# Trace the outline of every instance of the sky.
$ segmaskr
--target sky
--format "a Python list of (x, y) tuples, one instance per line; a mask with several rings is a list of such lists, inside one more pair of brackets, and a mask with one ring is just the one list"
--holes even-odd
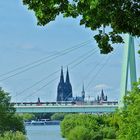
[[(22, 1), (1, 0), (0, 3), (0, 62), (1, 66), (0, 71), (0, 86), (5, 90), (10, 93), (13, 101), (36, 101), (39, 96), (41, 101), (55, 101), (57, 94), (57, 86), (59, 81), (61, 65), (64, 70), (64, 76), (66, 72), (66, 67), (68, 66), (70, 75), (70, 79), (73, 89), (73, 96), (80, 96), (82, 88), (84, 82), (87, 100), (92, 100), (100, 93), (103, 88), (105, 93), (108, 96), (109, 100), (118, 100), (120, 93), (121, 71), (123, 51), (123, 45), (115, 45), (115, 49), (111, 54), (105, 55), (101, 55), (98, 48), (96, 43), (93, 38), (96, 32), (94, 32), (89, 29), (79, 25), (79, 19), (66, 18), (64, 19), (61, 15), (57, 17), (55, 21), (50, 22), (47, 26), (43, 27), (37, 26), (37, 22), (33, 11), (29, 11), (26, 6), (23, 6)], [(139, 58), (137, 53), (136, 54), (137, 71), (140, 67)], [(135, 39), (136, 43), (136, 52), (138, 49), (139, 39)], [(79, 48), (76, 46), (81, 46), (84, 42), (88, 43)], [(63, 50), (67, 50), (68, 53), (64, 54)], [(39, 65), (32, 68), (32, 64)], [(72, 48), (77, 48), (72, 51), (68, 51)], [(37, 81), (43, 80), (41, 79), (45, 79), (40, 83)], [(140, 72), (138, 70), (137, 75), (139, 76)], [(36, 61), (39, 63), (32, 63)], [(41, 59), (43, 61), (38, 61)], [(21, 69), (16, 69), (20, 67)], [(50, 56), (50, 58), (46, 58)]]

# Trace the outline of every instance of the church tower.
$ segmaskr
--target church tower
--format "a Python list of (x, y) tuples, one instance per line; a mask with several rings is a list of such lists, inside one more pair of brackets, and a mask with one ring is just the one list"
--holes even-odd
[(60, 82), (59, 83), (57, 89), (57, 101), (67, 101), (72, 99), (69, 99), (73, 97), (72, 94), (72, 87), (70, 81), (68, 67), (67, 70), (65, 83), (64, 81), (63, 68), (61, 68)]
[(61, 67), (61, 70), (60, 81), (57, 88), (57, 101), (63, 101), (64, 99), (64, 86), (65, 86), (63, 72), (63, 67)]
[(84, 83), (82, 89), (81, 95), (82, 93), (82, 100), (84, 101), (85, 98), (85, 94)]
[(107, 97), (108, 98), (106, 94), (106, 97), (102, 88), (100, 99), (100, 101), (107, 101)]
[(103, 89), (102, 88), (101, 95), (101, 101), (104, 101), (105, 97)]
[(72, 87), (70, 81), (69, 75), (69, 71), (67, 67), (66, 79), (65, 84), (65, 94), (64, 101), (68, 101), (68, 98), (72, 98), (73, 97), (72, 94)]

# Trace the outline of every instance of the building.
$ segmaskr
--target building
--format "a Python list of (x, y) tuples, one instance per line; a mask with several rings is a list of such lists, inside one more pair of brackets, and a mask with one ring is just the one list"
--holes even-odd
[(72, 91), (72, 87), (70, 81), (68, 68), (67, 67), (66, 79), (64, 82), (63, 68), (61, 68), (61, 72), (60, 79), (57, 89), (57, 101), (68, 101), (72, 99), (73, 99)]
[(84, 83), (83, 85), (81, 95), (82, 96), (77, 96), (73, 98), (73, 101), (81, 103), (83, 103), (85, 99), (85, 94)]
[(97, 97), (97, 102), (100, 103), (101, 103), (108, 100), (107, 97), (108, 99), (108, 97), (104, 95), (104, 93), (103, 88), (99, 97), (99, 94)]

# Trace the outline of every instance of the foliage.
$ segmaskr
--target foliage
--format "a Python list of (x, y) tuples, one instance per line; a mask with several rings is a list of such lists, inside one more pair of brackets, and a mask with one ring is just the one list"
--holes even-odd
[(111, 139), (116, 139), (116, 131), (115, 127), (103, 127), (102, 131), (103, 135), (104, 138)]
[(72, 115), (67, 115), (61, 123), (61, 128), (62, 136), (67, 138), (69, 140), (89, 140), (102, 140), (105, 138), (111, 139), (115, 139), (116, 137), (116, 133), (118, 130), (115, 125), (110, 123), (110, 119), (111, 121), (113, 117), (112, 113), (111, 115), (102, 115), (84, 114), (70, 114)]
[(18, 131), (15, 132), (9, 131), (5, 132), (4, 134), (0, 136), (0, 140), (27, 140), (25, 135), (22, 135), (24, 134)]
[(129, 92), (129, 93), (125, 98), (124, 103), (125, 101), (125, 107), (120, 112), (119, 117), (120, 115), (119, 127), (118, 136), (119, 140), (139, 140), (140, 138), (140, 120), (139, 122), (140, 118), (140, 79), (139, 82), (135, 83), (133, 86), (133, 88), (131, 92)]
[(91, 131), (90, 133), (91, 135), (89, 140), (103, 140), (103, 134), (100, 130), (98, 131), (94, 132), (96, 131)]
[(62, 136), (64, 137), (68, 137), (69, 134), (71, 130), (77, 126), (81, 126), (84, 127), (89, 130), (96, 130), (94, 131), (98, 130), (99, 126), (98, 127), (97, 117), (93, 115), (79, 114), (68, 114), (70, 115), (66, 115), (64, 119), (61, 123), (61, 128)]
[(77, 126), (75, 127), (73, 128), (75, 129), (70, 130), (70, 133), (68, 135), (68, 140), (90, 140), (90, 135), (88, 129), (82, 126)]
[(51, 120), (60, 120), (60, 121), (64, 119), (64, 116), (68, 113), (56, 113), (51, 116)]
[[(99, 34), (95, 35), (94, 37), (97, 42), (100, 49), (101, 53), (108, 53), (112, 51), (113, 50), (112, 43), (120, 43), (124, 42), (120, 34), (124, 33), (128, 33), (132, 35), (132, 36), (136, 36), (139, 37), (140, 35), (140, 0), (117, 0), (113, 1), (109, 0), (23, 0), (23, 4), (28, 5), (28, 8), (34, 11), (38, 21), (38, 25), (43, 25), (43, 26), (47, 24), (51, 21), (55, 20), (58, 15), (63, 14), (64, 17), (71, 17), (75, 18), (79, 16), (81, 17), (80, 24), (80, 25), (84, 25), (92, 30), (99, 30)], [(108, 26), (112, 28), (113, 29), (105, 33), (104, 29), (102, 30), (101, 31), (101, 27), (108, 27)]]
[(140, 140), (140, 113), (140, 79), (138, 83), (137, 81), (133, 86), (133, 87), (132, 91), (128, 93), (128, 95), (124, 98), (124, 102), (125, 106), (114, 113), (113, 114), (101, 115), (91, 115), (85, 114), (67, 115), (64, 119), (61, 124), (61, 129), (62, 135), (70, 140), (75, 140), (75, 139), (79, 140), (81, 139), (86, 140), (87, 137), (88, 139), (89, 140), (107, 140), (111, 139), (128, 140)]
[(51, 119), (51, 116), (55, 113), (35, 113), (34, 115), (36, 119)]
[(15, 109), (11, 103), (10, 102), (10, 98), (9, 94), (3, 91), (1, 87), (0, 89), (0, 133), (4, 133), (6, 131), (20, 131), (24, 133), (25, 133), (25, 130), (22, 118), (19, 115), (15, 114)]
[(35, 119), (35, 115), (30, 113), (24, 113), (20, 116), (22, 117), (24, 121), (29, 120)]
[(61, 129), (62, 135), (70, 140), (87, 140), (85, 139), (92, 140), (112, 140), (110, 139), (116, 140), (114, 139), (123, 140), (140, 140), (140, 113), (140, 80), (139, 78), (139, 82), (134, 83), (133, 88), (131, 92), (130, 91), (126, 97), (125, 95), (124, 102), (125, 106), (114, 113), (110, 114), (102, 115), (89, 115), (85, 114), (67, 115), (64, 119), (61, 124)]

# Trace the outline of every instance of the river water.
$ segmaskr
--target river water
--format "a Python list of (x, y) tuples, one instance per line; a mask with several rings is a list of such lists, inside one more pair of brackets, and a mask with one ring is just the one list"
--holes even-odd
[(30, 126), (26, 126), (27, 136), (29, 140), (65, 140), (61, 137), (60, 126), (58, 125), (40, 125), (36, 126), (28, 125)]

